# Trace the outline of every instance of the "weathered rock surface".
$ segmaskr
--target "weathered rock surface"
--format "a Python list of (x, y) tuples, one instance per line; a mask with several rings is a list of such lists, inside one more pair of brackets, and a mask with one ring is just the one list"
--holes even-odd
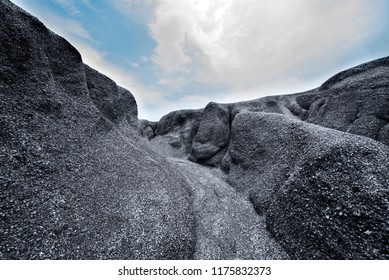
[(104, 119), (117, 125), (125, 119), (127, 123), (136, 127), (138, 119), (137, 105), (135, 99), (129, 91), (119, 86), (117, 86), (115, 82), (86, 65), (85, 64), (84, 68), (89, 95), (94, 104), (103, 115), (101, 119), (101, 123), (107, 123)]
[[(193, 139), (188, 158), (193, 161), (210, 166), (220, 166), (228, 175), (228, 182), (239, 192), (246, 196), (260, 215), (266, 218), (267, 227), (292, 258), (309, 259), (385, 259), (389, 258), (388, 195), (388, 150), (386, 146), (388, 133), (389, 77), (389, 58), (383, 58), (356, 67), (334, 76), (317, 89), (307, 92), (283, 96), (272, 96), (250, 101), (231, 104), (209, 103), (199, 121), (198, 130)], [(177, 135), (182, 128), (177, 125), (174, 130)], [(384, 143), (379, 144), (369, 138)]]
[(317, 126), (280, 114), (256, 113), (240, 113), (234, 119), (231, 132), (231, 143), (224, 164), (228, 165), (228, 181), (239, 191), (246, 194), (258, 212), (266, 217), (267, 227), (273, 235), (283, 246), (292, 258), (307, 259), (389, 259), (389, 174), (388, 147), (371, 139)]
[(203, 109), (199, 110), (184, 110), (174, 111), (165, 116), (163, 116), (156, 126), (154, 133), (155, 137), (154, 136), (151, 142), (152, 146), (161, 153), (168, 156), (178, 157), (179, 158), (186, 157), (190, 152), (192, 148), (193, 140), (199, 128), (200, 121), (203, 115)]
[(117, 86), (113, 81), (84, 65), (78, 52), (65, 40), (46, 29), (43, 24), (8, 1), (0, 0), (0, 116), (0, 259), (143, 259), (183, 259), (192, 258), (195, 250), (194, 221), (190, 188), (184, 179), (161, 157), (136, 138), (134, 133), (137, 120), (137, 105), (131, 93)]
[(141, 119), (140, 121), (139, 119), (139, 129), (138, 131), (141, 136), (146, 138), (150, 141), (151, 140), (155, 137), (155, 133), (157, 122), (153, 122), (146, 120)]
[(224, 155), (229, 143), (230, 133), (230, 114), (228, 106), (215, 103), (212, 102), (208, 104), (204, 111), (204, 113), (195, 137), (194, 137), (189, 157), (190, 160), (201, 163), (205, 163), (210, 166), (219, 164)]
[[(388, 145), (389, 127), (389, 56), (363, 64), (342, 72), (331, 78), (318, 88), (310, 91), (287, 95), (266, 97), (254, 100), (229, 104), (219, 104), (212, 102), (204, 110), (204, 115), (199, 120), (199, 129), (193, 139), (192, 146), (185, 149), (190, 151), (189, 160), (212, 166), (219, 166), (228, 146), (230, 126), (236, 115), (242, 112), (255, 112), (276, 113), (295, 117), (301, 120), (338, 130), (368, 137)], [(161, 123), (166, 122), (163, 116)], [(174, 131), (177, 135), (177, 127)]]
[(136, 101), (130, 92), (116, 85), (111, 79), (84, 65), (78, 51), (65, 40), (50, 31), (38, 20), (6, 0), (0, 1), (0, 259), (254, 259), (389, 259), (389, 140), (389, 57), (376, 60), (339, 73), (314, 90), (283, 96), (272, 96), (250, 101), (228, 104), (210, 103), (205, 109), (173, 111), (157, 122), (138, 120)]
[(192, 189), (193, 197), (193, 204), (196, 220), (196, 248), (194, 257), (197, 259), (285, 259), (290, 257), (285, 252), (270, 236), (266, 228), (264, 217), (258, 216), (253, 207), (244, 195), (238, 192), (224, 181), (220, 169), (210, 169), (186, 160), (180, 159), (170, 158), (170, 161), (185, 178)]
[(304, 120), (327, 127), (371, 138), (388, 145), (389, 141), (385, 134), (388, 128), (389, 118), (389, 57), (366, 63), (339, 73), (324, 83), (321, 87), (309, 94), (303, 95), (297, 98), (297, 102), (305, 107), (309, 106), (307, 117)]

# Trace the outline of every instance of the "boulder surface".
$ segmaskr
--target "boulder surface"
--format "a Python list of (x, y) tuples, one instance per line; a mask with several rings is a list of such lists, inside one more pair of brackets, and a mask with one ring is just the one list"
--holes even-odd
[(0, 138), (0, 259), (192, 259), (195, 249), (195, 223), (191, 199), (191, 191), (185, 180), (161, 157), (136, 136), (137, 118), (137, 105), (131, 93), (115, 84), (112, 80), (83, 64), (80, 53), (64, 39), (51, 32), (38, 20), (8, 1), (0, 0), (0, 7)]
[(307, 123), (281, 114), (255, 113), (239, 113), (233, 121), (231, 133), (231, 142), (227, 155), (229, 159), (223, 162), (228, 165), (228, 182), (240, 192), (246, 194), (259, 214), (266, 217), (267, 228), (282, 245), (292, 258), (305, 259), (389, 259), (389, 206), (389, 148), (385, 145), (367, 138)]

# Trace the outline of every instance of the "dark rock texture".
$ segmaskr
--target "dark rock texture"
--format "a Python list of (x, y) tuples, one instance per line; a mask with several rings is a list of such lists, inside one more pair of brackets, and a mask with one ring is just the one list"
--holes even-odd
[(193, 141), (199, 127), (203, 114), (203, 109), (199, 110), (184, 110), (174, 111), (162, 117), (160, 121), (157, 124), (154, 132), (155, 136), (151, 142), (152, 145), (160, 152), (165, 155), (176, 157), (186, 157), (191, 152)]
[(117, 86), (115, 82), (91, 68), (85, 65), (85, 74), (89, 95), (94, 104), (103, 115), (101, 121), (104, 122), (104, 119), (116, 125), (122, 122), (124, 117), (128, 123), (136, 126), (138, 119), (137, 105), (135, 99), (129, 91), (119, 86)]
[[(317, 259), (335, 258), (380, 259), (389, 258), (388, 236), (388, 155), (387, 148), (389, 133), (389, 56), (360, 65), (335, 75), (318, 88), (310, 91), (288, 95), (266, 97), (250, 101), (228, 104), (210, 103), (196, 121), (197, 129), (190, 147), (184, 146), (190, 154), (173, 152), (180, 146), (171, 145), (169, 155), (184, 156), (195, 162), (209, 166), (218, 166), (228, 174), (228, 182), (251, 201), (258, 214), (266, 217), (268, 228), (292, 258)], [(179, 134), (184, 126), (175, 126), (174, 133)], [(163, 143), (164, 134), (158, 140)], [(160, 121), (165, 122), (165, 116)]]
[(141, 136), (146, 138), (150, 141), (151, 140), (155, 137), (155, 133), (157, 122), (153, 122), (146, 120), (142, 120), (144, 119), (140, 120), (139, 121), (139, 133)]
[(65, 40), (48, 30), (42, 23), (7, 0), (0, 1), (0, 259), (302, 259), (389, 259), (389, 74), (389, 57), (376, 60), (339, 73), (314, 90), (290, 95), (268, 97), (231, 104), (209, 103), (205, 109), (173, 111), (156, 122), (138, 120), (136, 101), (129, 91), (118, 86), (114, 81), (85, 65), (78, 51)]
[(257, 215), (253, 207), (243, 194), (235, 191), (233, 187), (225, 182), (220, 169), (204, 167), (184, 159), (170, 158), (170, 161), (185, 178), (192, 189), (193, 197), (193, 206), (196, 218), (196, 248), (194, 258), (199, 259), (290, 259), (288, 255), (277, 242), (275, 242), (266, 229), (265, 217)]
[(228, 106), (215, 103), (212, 102), (207, 105), (205, 109), (198, 129), (196, 135), (193, 140), (192, 147), (189, 158), (190, 160), (201, 163), (205, 163), (210, 166), (219, 164), (224, 155), (229, 143), (230, 133), (230, 114)]
[(284, 115), (263, 113), (241, 113), (236, 116), (232, 125), (231, 142), (228, 152), (229, 160), (223, 163), (228, 165), (228, 182), (241, 192), (246, 194), (258, 212), (266, 217), (267, 227), (274, 236), (283, 246), (292, 258), (305, 259), (389, 259), (389, 188), (389, 148), (371, 139), (313, 125)]
[[(196, 162), (213, 166), (219, 166), (229, 144), (229, 135), (230, 127), (236, 115), (242, 112), (255, 112), (276, 113), (295, 117), (301, 120), (353, 134), (365, 136), (388, 145), (389, 127), (389, 56), (363, 64), (342, 72), (331, 78), (318, 88), (310, 91), (287, 95), (266, 97), (254, 100), (230, 104), (219, 104), (212, 102), (205, 108), (203, 117), (199, 119), (199, 129), (193, 139), (192, 146), (185, 149), (191, 151), (189, 159)], [(165, 124), (165, 116), (160, 121)]]
[(184, 180), (166, 161), (136, 138), (135, 131), (137, 124), (137, 105), (131, 93), (117, 86), (113, 81), (84, 65), (78, 52), (65, 40), (46, 29), (43, 24), (8, 1), (0, 0), (0, 7), (0, 138), (0, 259), (7, 259), (160, 259), (183, 259), (192, 258), (195, 250), (194, 217), (192, 209), (190, 188)]
[(388, 129), (389, 117), (389, 57), (366, 63), (339, 73), (328, 80), (319, 88), (311, 93), (298, 97), (296, 101), (305, 107), (309, 106), (307, 115), (304, 120), (327, 127), (371, 138), (388, 145), (389, 141), (386, 134)]

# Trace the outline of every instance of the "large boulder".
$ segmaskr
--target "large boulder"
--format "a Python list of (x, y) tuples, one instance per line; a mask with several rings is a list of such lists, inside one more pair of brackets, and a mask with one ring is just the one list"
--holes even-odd
[(139, 130), (138, 128), (139, 134), (143, 137), (144, 137), (150, 141), (151, 140), (156, 136), (155, 133), (157, 122), (154, 122), (143, 119), (139, 120)]
[(189, 158), (190, 160), (201, 163), (205, 163), (211, 166), (218, 166), (226, 151), (229, 144), (230, 136), (230, 112), (228, 106), (211, 102), (206, 106), (198, 129), (196, 135), (193, 140), (192, 147)]
[[(233, 121), (231, 133), (231, 140), (228, 152), (223, 159), (222, 164), (222, 169), (228, 172), (228, 182), (239, 191), (245, 193), (252, 202), (258, 213), (262, 214), (263, 210), (267, 208), (275, 192), (287, 178), (295, 160), (301, 155), (301, 147), (290, 139), (285, 132), (288, 128), (287, 124), (281, 127), (277, 126), (265, 125), (269, 122), (261, 121), (268, 116), (284, 116), (278, 114), (245, 112), (238, 114)], [(280, 147), (289, 147), (286, 149), (280, 149)], [(279, 135), (276, 139), (275, 135)]]
[(388, 145), (389, 143), (386, 132), (389, 127), (389, 57), (385, 57), (352, 68), (339, 73), (328, 80), (320, 87), (315, 91), (301, 95), (296, 98), (298, 103), (307, 108), (308, 113), (304, 120), (312, 123), (350, 133), (365, 136), (381, 142)]
[(136, 101), (132, 94), (127, 90), (119, 86), (109, 78), (101, 74), (97, 71), (85, 65), (85, 73), (87, 85), (89, 91), (89, 95), (94, 104), (103, 115), (101, 121), (105, 120), (117, 125), (122, 122), (125, 117), (128, 123), (136, 126), (138, 120), (137, 117), (138, 114)]
[(156, 126), (154, 133), (155, 137), (152, 138), (151, 144), (158, 152), (166, 156), (169, 156), (183, 158), (187, 157), (191, 152), (193, 140), (199, 127), (203, 114), (203, 108), (198, 110), (182, 110), (174, 111), (162, 117)]
[(183, 259), (192, 258), (195, 250), (195, 223), (191, 201), (190, 187), (166, 161), (137, 138), (135, 130), (137, 119), (137, 108), (135, 100), (130, 92), (119, 87), (111, 80), (83, 64), (79, 52), (65, 40), (46, 29), (42, 23), (8, 1), (0, 0), (0, 103), (0, 259)]
[(268, 229), (286, 250), (292, 258), (305, 259), (387, 259), (389, 255), (389, 187), (389, 150), (386, 146), (368, 138), (345, 133), (311, 124), (280, 114), (256, 113), (241, 113), (236, 116), (232, 125), (230, 147), (223, 162), (229, 172), (228, 180), (235, 188), (249, 197), (258, 213), (265, 215)]

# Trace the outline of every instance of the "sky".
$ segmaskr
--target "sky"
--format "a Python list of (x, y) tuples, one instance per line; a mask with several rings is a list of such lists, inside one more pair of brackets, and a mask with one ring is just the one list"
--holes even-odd
[(338, 72), (367, 61), (389, 55), (389, 0), (195, 0), (11, 0), (38, 18), (50, 29), (65, 38), (79, 50), (85, 63), (111, 78), (118, 84), (129, 90), (135, 97), (138, 104), (139, 118), (157, 121), (164, 115), (174, 110), (205, 107), (211, 101), (226, 103), (253, 99), (270, 95), (300, 92), (318, 87), (327, 79)]

